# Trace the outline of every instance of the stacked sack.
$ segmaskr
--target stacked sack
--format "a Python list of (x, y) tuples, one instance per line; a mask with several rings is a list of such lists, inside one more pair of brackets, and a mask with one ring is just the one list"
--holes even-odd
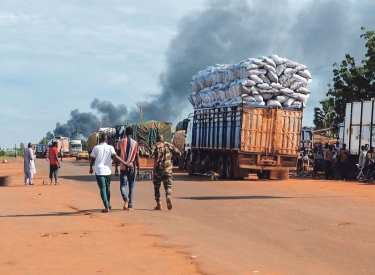
[(194, 75), (190, 82), (194, 92), (189, 99), (194, 108), (208, 108), (218, 106), (223, 106), (242, 103), (251, 106), (256, 106), (281, 107), (287, 109), (300, 109), (305, 106), (310, 93), (307, 87), (312, 81), (311, 75), (306, 66), (293, 61), (278, 57), (276, 54), (268, 57), (261, 56), (259, 59), (251, 58), (245, 60), (238, 64), (229, 65), (215, 64), (215, 66), (210, 66)]

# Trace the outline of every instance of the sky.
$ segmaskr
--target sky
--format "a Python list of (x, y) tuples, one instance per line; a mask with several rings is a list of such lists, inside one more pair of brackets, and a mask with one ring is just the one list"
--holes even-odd
[(78, 129), (86, 136), (100, 126), (109, 126), (122, 121), (139, 119), (139, 109), (136, 104), (143, 105), (143, 120), (153, 119), (176, 123), (193, 111), (187, 97), (193, 92), (188, 82), (194, 74), (210, 65), (217, 63), (238, 63), (247, 58), (275, 54), (306, 65), (312, 73), (311, 96), (304, 111), (304, 125), (313, 126), (313, 107), (319, 107), (319, 101), (325, 98), (332, 77), (332, 63), (342, 61), (347, 52), (359, 59), (365, 56), (365, 41), (360, 38), (362, 25), (369, 30), (375, 30), (375, 5), (374, 1), (334, 0), (266, 0), (262, 1), (250, 0), (182, 0), (176, 1), (84, 0), (80, 1), (36, 0), (21, 1), (3, 0), (0, 13), (0, 148), (9, 148), (27, 142), (38, 143), (47, 132), (72, 133)]

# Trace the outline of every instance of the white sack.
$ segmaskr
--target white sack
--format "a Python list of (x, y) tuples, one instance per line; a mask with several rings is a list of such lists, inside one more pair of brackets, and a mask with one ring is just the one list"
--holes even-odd
[(265, 66), (264, 64), (264, 69), (266, 69), (268, 71), (273, 71), (271, 72), (276, 73), (276, 71), (275, 67), (274, 67), (270, 65), (266, 64)]
[(261, 83), (263, 84), (258, 84), (256, 85), (258, 89), (262, 89), (269, 90), (273, 88), (269, 85), (270, 84), (265, 83)]
[(300, 82), (304, 84), (308, 84), (307, 83), (308, 80), (304, 77), (301, 76), (297, 74), (294, 74), (292, 77), (292, 79), (297, 80), (295, 81)]
[(262, 96), (264, 100), (268, 100), (272, 98), (273, 97), (273, 93), (261, 93)]
[(244, 101), (250, 102), (254, 102), (257, 100), (252, 96), (244, 96), (246, 97), (242, 97), (243, 102)]
[(293, 82), (290, 87), (290, 89), (295, 90), (296, 90), (304, 85), (304, 83), (300, 82)]
[(262, 74), (260, 74), (259, 77), (264, 83), (270, 84), (271, 82), (268, 77)]
[(253, 95), (253, 96), (257, 102), (263, 102), (263, 97), (260, 95)]
[(289, 97), (284, 95), (280, 95), (275, 97), (273, 98), (281, 103), (284, 103), (288, 98), (289, 100)]
[(272, 88), (277, 89), (281, 89), (284, 87), (279, 83), (272, 83), (270, 84)]
[(258, 95), (259, 94), (259, 90), (255, 87), (251, 87), (250, 90), (252, 95)]
[(307, 88), (303, 87), (301, 87), (297, 89), (296, 92), (304, 94), (310, 94), (310, 92)]
[(288, 88), (284, 88), (280, 90), (284, 95), (290, 95), (294, 93), (294, 91)]
[(251, 63), (249, 62), (248, 66), (247, 64), (245, 68), (248, 70), (258, 69), (259, 67), (259, 66), (253, 63)]
[(274, 61), (276, 65), (280, 65), (286, 62), (287, 60), (283, 58), (281, 58), (277, 55), (271, 55), (271, 56), (270, 58)]
[(278, 77), (276, 73), (270, 70), (269, 72), (268, 70), (267, 76), (271, 82), (273, 82), (277, 83), (278, 81)]
[(264, 60), (267, 64), (272, 66), (272, 67), (276, 68), (277, 65), (276, 64), (271, 58), (266, 58), (268, 57), (264, 58)]
[(282, 106), (280, 102), (276, 100), (272, 99), (271, 99), (267, 101), (267, 107), (279, 107), (281, 108)]
[(290, 107), (293, 103), (295, 100), (294, 98), (290, 98), (288, 99), (282, 104), (284, 108), (285, 107)]
[(254, 81), (258, 84), (262, 84), (263, 82), (264, 81), (260, 78), (258, 78), (260, 77), (256, 75), (252, 75), (251, 74), (250, 79)]
[(255, 86), (256, 84), (256, 82), (250, 79), (244, 79), (241, 84), (244, 86), (249, 87)]
[(291, 61), (288, 61), (284, 64), (286, 64), (287, 68), (294, 68), (298, 66), (299, 64), (295, 62)]
[(311, 79), (312, 78), (310, 72), (307, 70), (302, 70), (304, 71), (299, 71), (298, 74), (308, 79)]
[(279, 64), (281, 65), (277, 65), (276, 70), (277, 77), (278, 76), (280, 76), (286, 68), (286, 65), (284, 64)]

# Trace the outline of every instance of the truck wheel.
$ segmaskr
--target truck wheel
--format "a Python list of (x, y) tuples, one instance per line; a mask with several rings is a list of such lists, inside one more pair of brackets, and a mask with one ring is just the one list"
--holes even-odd
[(220, 156), (220, 157), (218, 161), (218, 166), (217, 170), (218, 172), (218, 176), (220, 179), (224, 179), (226, 178), (226, 174), (225, 163), (226, 165), (225, 156), (224, 155)]
[(229, 179), (233, 179), (234, 177), (234, 173), (233, 160), (232, 156), (229, 155), (226, 159), (225, 172), (226, 178)]
[(269, 179), (270, 177), (270, 171), (266, 170), (265, 170), (261, 172), (257, 172), (258, 178), (259, 179)]

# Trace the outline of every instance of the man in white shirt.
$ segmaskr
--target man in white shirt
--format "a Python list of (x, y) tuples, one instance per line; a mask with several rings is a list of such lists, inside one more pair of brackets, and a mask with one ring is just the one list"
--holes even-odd
[(113, 146), (107, 144), (107, 135), (103, 134), (100, 137), (100, 144), (95, 146), (92, 151), (90, 157), (91, 155), (90, 168), (89, 173), (92, 174), (93, 172), (93, 166), (95, 162), (95, 170), (96, 178), (100, 191), (100, 193), (105, 209), (101, 212), (106, 213), (111, 209), (110, 202), (110, 185), (112, 170), (112, 158), (116, 158), (116, 160), (124, 164), (126, 163), (121, 158), (117, 156), (115, 150)]
[(363, 170), (365, 167), (367, 151), (365, 147), (365, 145), (364, 147), (362, 144), (361, 149), (359, 156), (359, 160), (358, 167), (360, 170), (359, 174), (358, 174), (357, 178), (358, 182), (364, 171)]

